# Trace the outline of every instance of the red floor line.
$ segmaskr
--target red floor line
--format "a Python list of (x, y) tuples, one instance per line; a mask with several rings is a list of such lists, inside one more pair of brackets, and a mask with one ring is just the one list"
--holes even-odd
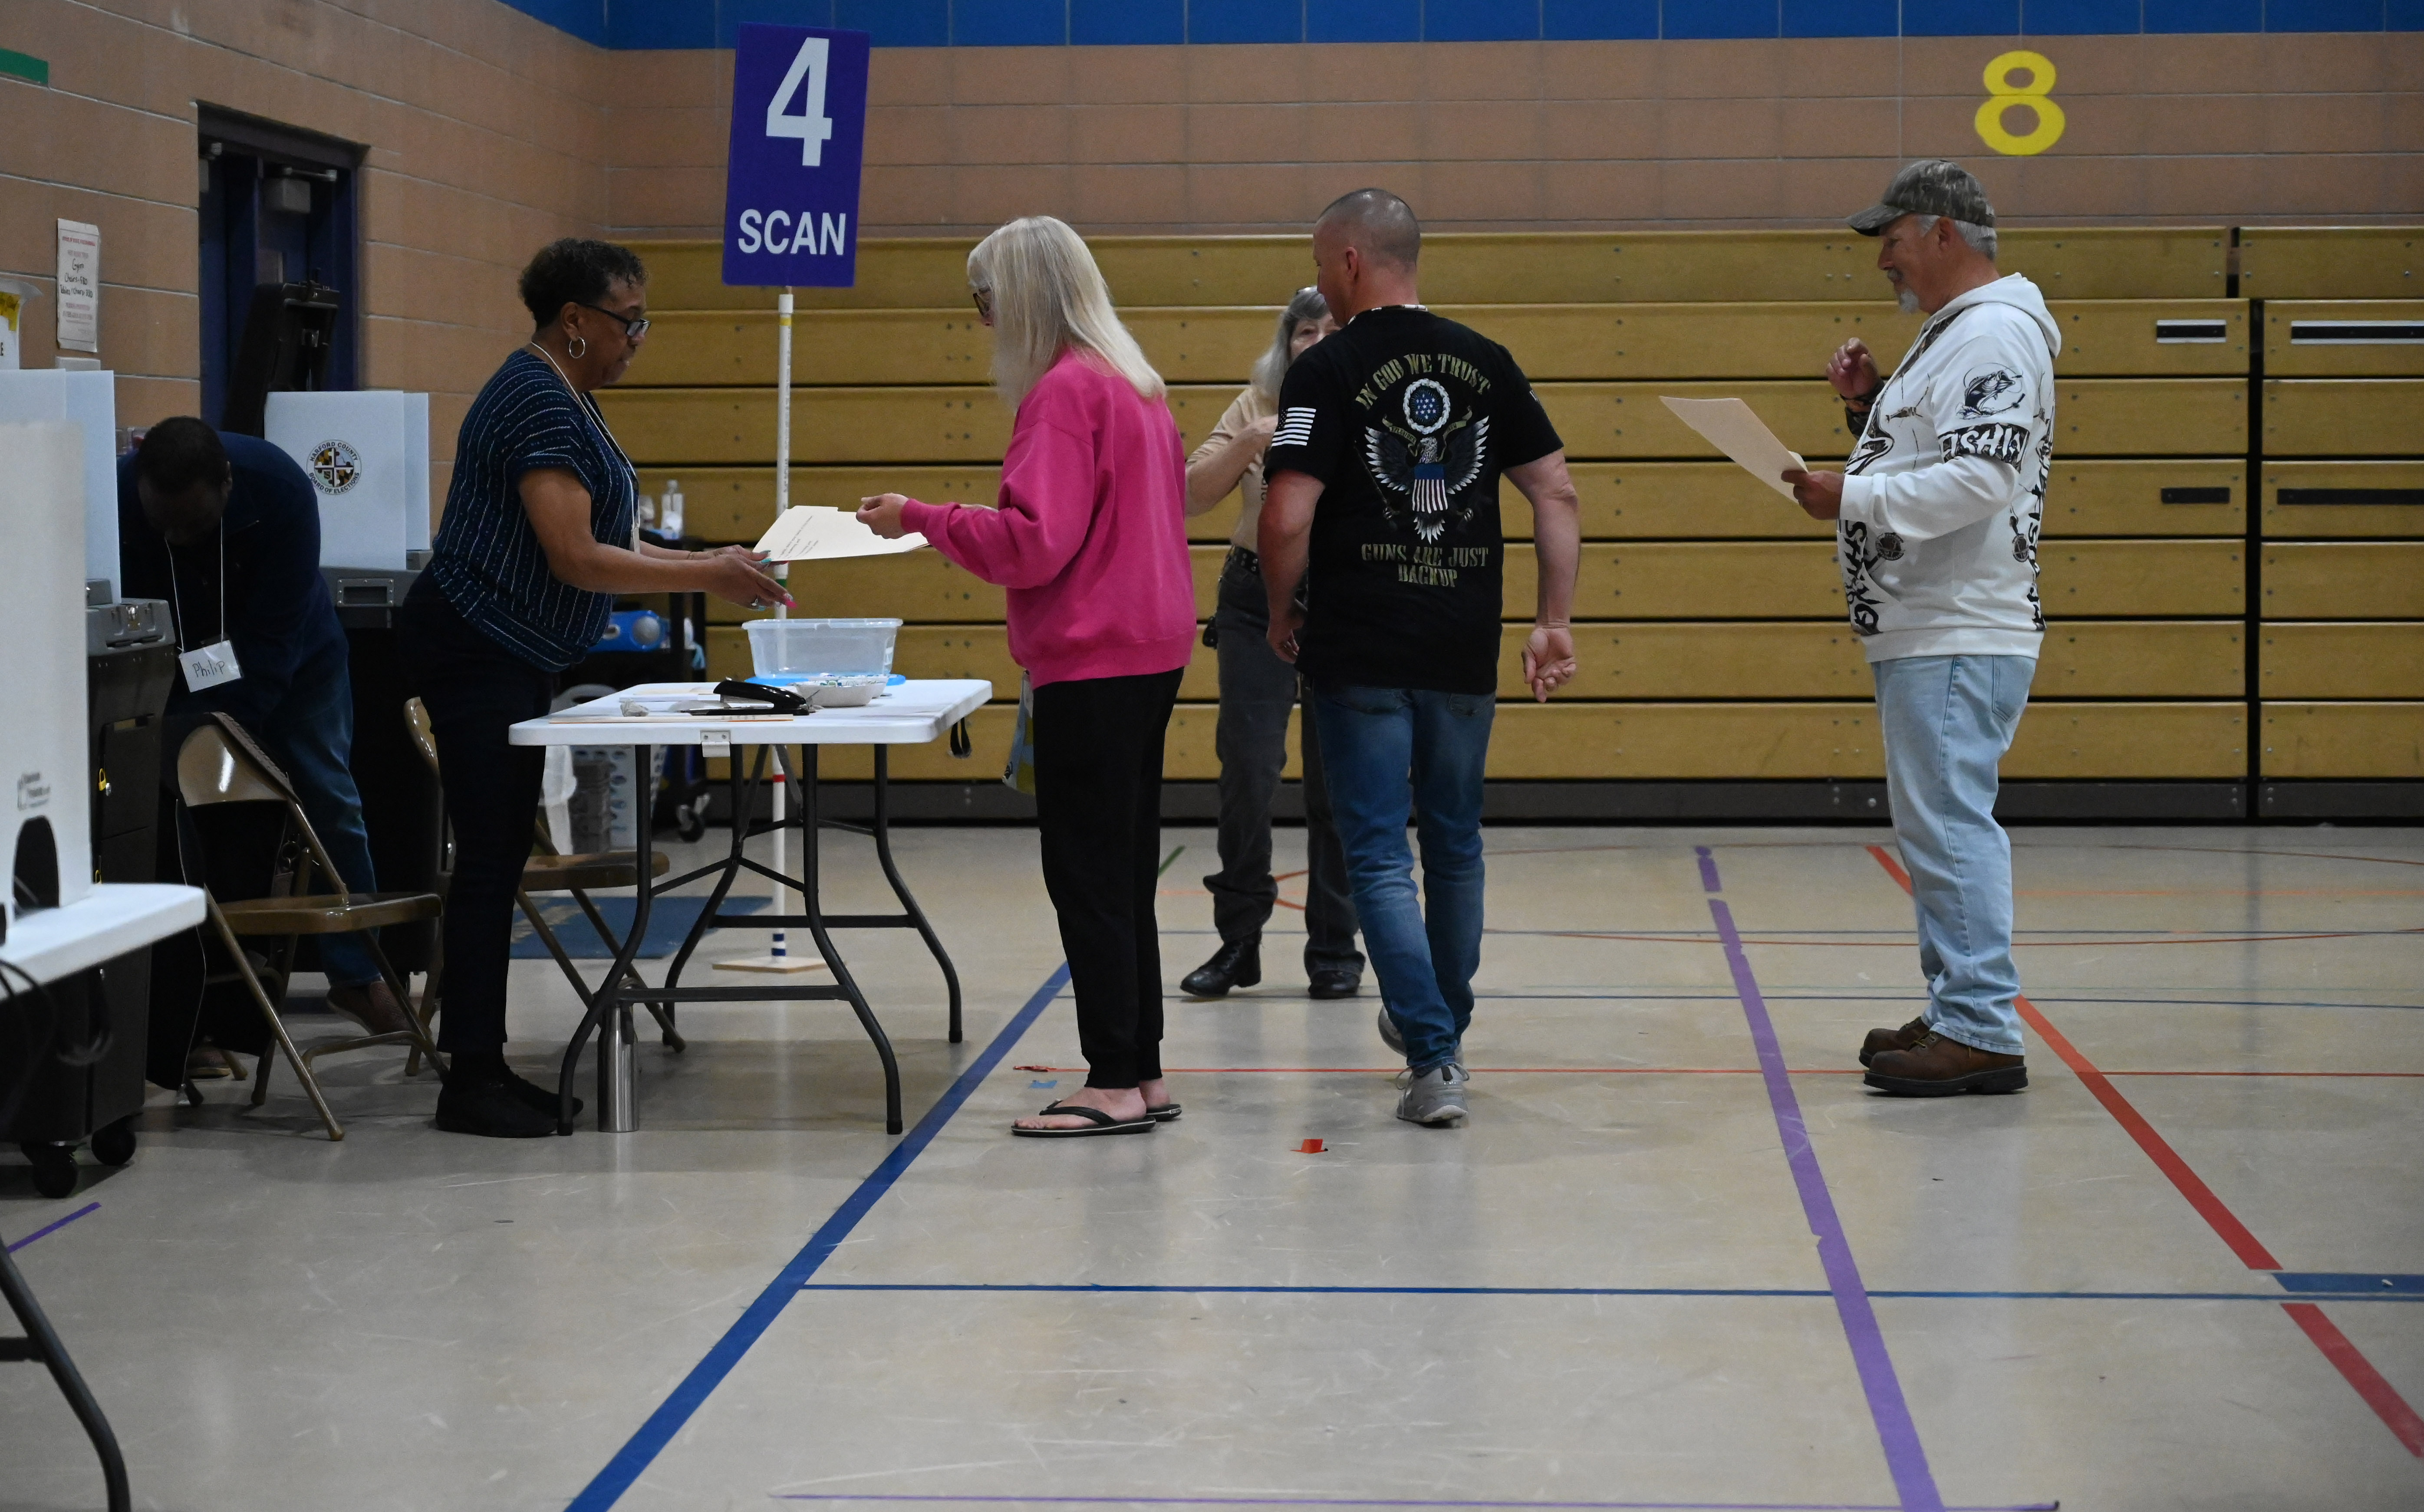
[[(2283, 1266), (2081, 1051), (2069, 1042), (2023, 995), (2015, 1003), (2024, 1022), (2049, 1044), (2229, 1248), (2251, 1270), (2278, 1271)], [(2284, 1309), (2411, 1454), (2424, 1459), (2424, 1421), (2335, 1324), (2313, 1303), (2283, 1303)], [(1911, 891), (1910, 877), (1896, 856), (1879, 845), (1865, 848), (1906, 894)]]
[(2412, 1455), (2424, 1458), (2424, 1421), (2316, 1303), (2284, 1303), (2283, 1308)]

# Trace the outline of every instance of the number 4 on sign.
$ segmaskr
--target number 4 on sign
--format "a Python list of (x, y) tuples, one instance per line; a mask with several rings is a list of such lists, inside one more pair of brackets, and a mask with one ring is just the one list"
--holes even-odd
[[(802, 162), (805, 167), (821, 167), (821, 146), (833, 136), (833, 121), (825, 115), (828, 68), (828, 39), (808, 37), (804, 41), (766, 108), (765, 135), (771, 139), (799, 139), (802, 144)], [(801, 95), (801, 114), (787, 113), (795, 93)]]

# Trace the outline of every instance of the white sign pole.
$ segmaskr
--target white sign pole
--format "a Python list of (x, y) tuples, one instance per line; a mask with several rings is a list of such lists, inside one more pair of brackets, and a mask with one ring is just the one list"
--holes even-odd
[[(790, 427), (794, 294), (787, 286), (777, 298), (778, 374), (776, 419), (775, 517), (781, 519), (789, 504)], [(821, 958), (794, 958), (788, 953), (787, 930), (773, 931), (769, 956), (717, 963), (722, 969), (787, 973), (812, 970), (824, 965)], [(773, 868), (778, 875), (787, 873), (786, 834), (782, 827), (787, 812), (784, 773), (778, 761), (772, 784)], [(773, 887), (773, 908), (778, 915), (784, 911), (790, 889), (778, 882)], [(774, 565), (776, 578), (788, 580), (789, 564)], [(773, 611), (777, 618), (788, 617), (786, 606), (778, 603)], [(804, 845), (815, 845), (816, 835), (804, 835)], [(748, 823), (747, 817), (735, 814), (734, 824)]]

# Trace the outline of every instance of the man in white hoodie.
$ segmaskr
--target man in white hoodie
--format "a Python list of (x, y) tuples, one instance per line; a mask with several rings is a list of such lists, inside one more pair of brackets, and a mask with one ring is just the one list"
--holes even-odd
[(2052, 447), (2059, 330), (2032, 281), (1996, 269), (1994, 215), (1980, 184), (1955, 163), (1931, 159), (1899, 173), (1881, 202), (1850, 219), (1856, 231), (1882, 238), (1878, 261), (1906, 310), (1930, 315), (1898, 371), (1883, 378), (1864, 342), (1850, 340), (1829, 360), (1827, 378), (1843, 399), (1856, 444), (1843, 471), (1785, 472), (1809, 515), (1838, 522), (1838, 554), (1850, 614), (1874, 675), (1894, 829), (1911, 878), (1928, 1009), (1905, 1027), (1872, 1030), (1859, 1055), (1868, 1085), (1902, 1096), (2017, 1091), (2027, 1084), (2011, 944), (2013, 903), (2009, 840), (1993, 815), (2000, 766), (2024, 709), (2044, 629), (2035, 554)]

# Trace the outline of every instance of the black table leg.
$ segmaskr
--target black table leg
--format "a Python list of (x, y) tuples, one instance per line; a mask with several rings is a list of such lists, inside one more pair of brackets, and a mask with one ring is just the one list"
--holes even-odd
[(27, 1335), (22, 1340), (0, 1340), (0, 1360), (39, 1361), (45, 1365), (90, 1440), (103, 1466), (109, 1512), (128, 1512), (132, 1502), (122, 1456), (112, 1427), (4, 1248), (0, 1246), (0, 1292)]
[(802, 745), (802, 769), (789, 774), (799, 793), (802, 838), (801, 892), (807, 927), (816, 945), (877, 1051), (885, 1074), (887, 1134), (900, 1135), (904, 1129), (901, 1089), (896, 1056), (885, 1032), (830, 938), (821, 903), (819, 874), (821, 831), (818, 788), (818, 747), (811, 743)]
[[(573, 1132), (573, 1087), (580, 1055), (590, 1035), (601, 1025), (605, 1012), (628, 1012), (626, 979), (644, 939), (651, 915), (654, 890), (652, 811), (643, 804), (637, 810), (637, 883), (634, 919), (606, 976), (605, 985), (592, 995), (586, 1014), (565, 1050), (559, 1079), (559, 1134), (568, 1136)], [(651, 747), (634, 745), (635, 789), (653, 792), (646, 777), (650, 771)], [(602, 1122), (604, 1108), (598, 1109)]]
[(888, 746), (878, 744), (873, 747), (873, 813), (872, 835), (882, 869), (909, 919), (923, 939), (946, 978), (949, 999), (949, 1042), (955, 1044), (963, 1042), (963, 992), (954, 965), (899, 871), (891, 849), (888, 817)]

